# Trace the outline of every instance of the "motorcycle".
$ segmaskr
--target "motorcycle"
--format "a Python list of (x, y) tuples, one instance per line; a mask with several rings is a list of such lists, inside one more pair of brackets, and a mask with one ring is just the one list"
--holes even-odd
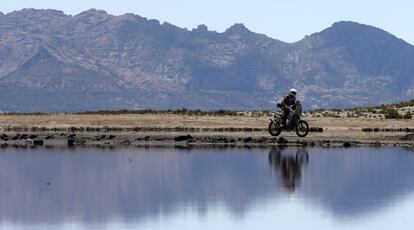
[(270, 135), (274, 136), (278, 136), (283, 131), (292, 131), (294, 130), (299, 137), (305, 137), (308, 135), (309, 131), (309, 126), (307, 122), (303, 120), (301, 120), (302, 114), (302, 108), (301, 104), (298, 100), (294, 106), (293, 105), (294, 109), (291, 113), (290, 118), (287, 122), (286, 121), (287, 125), (282, 127), (281, 123), (282, 123), (283, 112), (281, 111), (282, 106), (281, 104), (277, 104), (278, 109), (274, 115), (274, 116), (270, 121), (268, 128)]

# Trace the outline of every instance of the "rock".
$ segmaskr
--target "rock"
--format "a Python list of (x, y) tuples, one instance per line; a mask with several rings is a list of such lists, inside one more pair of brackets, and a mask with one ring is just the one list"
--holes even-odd
[(253, 138), (251, 137), (246, 137), (248, 138), (244, 138), (243, 141), (245, 143), (247, 143), (252, 142)]
[(75, 146), (75, 139), (73, 138), (71, 138), (67, 140), (67, 143), (69, 147)]
[(131, 141), (129, 140), (124, 140), (120, 142), (120, 144), (125, 145), (130, 145), (131, 143)]
[(178, 142), (179, 141), (188, 141), (193, 139), (194, 138), (190, 135), (187, 135), (183, 136), (178, 136), (173, 139)]
[(347, 148), (351, 147), (351, 143), (349, 142), (344, 142), (343, 145), (343, 147)]
[(410, 133), (412, 134), (408, 134), (400, 138), (400, 140), (406, 140), (404, 141), (414, 140), (414, 133)]
[(378, 141), (371, 143), (370, 146), (373, 147), (381, 147), (382, 145), (383, 144), (379, 141)]
[(280, 137), (277, 142), (278, 144), (282, 144), (283, 145), (288, 143), (288, 140), (282, 137)]
[(86, 140), (85, 140), (81, 138), (68, 138), (67, 141), (68, 146), (71, 147), (78, 145), (82, 145), (86, 144)]
[(206, 137), (205, 142), (208, 143), (228, 143), (228, 141), (226, 137), (218, 136), (215, 136), (211, 137)]
[(254, 141), (257, 143), (263, 143), (267, 141), (267, 138), (263, 137), (261, 137), (257, 139)]
[(306, 147), (308, 145), (307, 141), (303, 141), (297, 140), (297, 144), (298, 146), (302, 146)]
[(9, 139), (8, 135), (4, 134), (1, 134), (0, 137), (1, 140), (3, 140), (7, 141)]
[(95, 136), (95, 140), (98, 141), (99, 141), (105, 138), (107, 136), (103, 135), (99, 135), (101, 136)]
[(44, 145), (44, 141), (42, 140), (34, 140), (33, 143), (33, 145), (37, 146), (41, 146)]

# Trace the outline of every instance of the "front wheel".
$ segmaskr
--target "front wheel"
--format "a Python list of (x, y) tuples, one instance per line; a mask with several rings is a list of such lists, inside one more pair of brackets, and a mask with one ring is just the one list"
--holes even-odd
[(281, 128), (276, 122), (272, 121), (269, 123), (268, 130), (270, 134), (270, 135), (274, 136), (278, 136), (280, 134), (282, 130)]
[(307, 136), (307, 135), (309, 132), (309, 126), (307, 122), (302, 120), (301, 120), (296, 127), (296, 133), (299, 137), (303, 137)]

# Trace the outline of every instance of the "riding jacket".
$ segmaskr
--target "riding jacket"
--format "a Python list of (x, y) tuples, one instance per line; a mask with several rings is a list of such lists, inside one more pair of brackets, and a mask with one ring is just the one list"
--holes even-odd
[(294, 96), (288, 95), (287, 96), (286, 95), (282, 101), (282, 104), (287, 108), (294, 105), (296, 101), (296, 98)]

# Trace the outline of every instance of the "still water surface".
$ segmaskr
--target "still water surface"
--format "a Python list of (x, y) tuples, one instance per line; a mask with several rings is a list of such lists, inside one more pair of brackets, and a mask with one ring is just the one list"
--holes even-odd
[(381, 148), (321, 149), (317, 148), (257, 149), (196, 149), (190, 150), (166, 149), (18, 149), (0, 149), (0, 229), (227, 229), (275, 229), (279, 228), (300, 229), (412, 229), (414, 225), (414, 152), (404, 148)]

